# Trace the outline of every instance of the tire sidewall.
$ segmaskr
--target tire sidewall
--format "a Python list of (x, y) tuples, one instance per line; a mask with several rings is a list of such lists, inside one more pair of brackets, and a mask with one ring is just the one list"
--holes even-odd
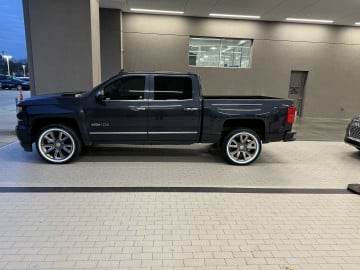
[[(50, 125), (41, 129), (38, 134), (35, 142), (37, 150), (42, 159), (43, 159), (48, 162), (54, 164), (64, 164), (69, 162), (77, 158), (81, 150), (81, 144), (79, 138), (77, 134), (74, 130), (67, 126), (63, 125)], [(50, 131), (53, 130), (59, 130), (64, 131), (68, 135), (70, 136), (70, 140), (72, 141), (74, 145), (74, 149), (70, 156), (63, 160), (55, 160), (48, 157), (41, 151), (41, 140), (45, 133)]]
[[(262, 145), (261, 140), (257, 133), (251, 129), (247, 129), (243, 128), (245, 129), (238, 129), (234, 130), (226, 135), (224, 140), (222, 144), (222, 153), (226, 161), (232, 165), (245, 166), (250, 164), (256, 160), (260, 154), (262, 149)], [(228, 152), (228, 145), (230, 140), (236, 135), (243, 132), (245, 132), (249, 134), (255, 138), (258, 147), (257, 149), (257, 153), (252, 158), (252, 159), (247, 162), (237, 162), (233, 160), (230, 156)]]

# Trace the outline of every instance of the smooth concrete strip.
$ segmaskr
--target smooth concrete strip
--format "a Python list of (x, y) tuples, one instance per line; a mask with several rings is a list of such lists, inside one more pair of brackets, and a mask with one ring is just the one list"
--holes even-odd
[(83, 192), (157, 192), (176, 192), (199, 193), (273, 193), (296, 194), (353, 194), (346, 189), (324, 189), (290, 188), (233, 188), (211, 187), (0, 187), (0, 192), (5, 193), (43, 193), (72, 192), (78, 193)]

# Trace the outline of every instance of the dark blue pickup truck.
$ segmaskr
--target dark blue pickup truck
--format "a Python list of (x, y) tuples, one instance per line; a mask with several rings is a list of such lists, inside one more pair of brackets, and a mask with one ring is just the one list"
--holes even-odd
[(88, 92), (51, 94), (33, 97), (18, 103), (18, 123), (16, 131), (21, 144), (25, 151), (31, 151), (34, 142), (41, 157), (51, 163), (65, 163), (78, 156), (83, 146), (89, 146), (97, 144), (176, 144), (215, 143), (219, 145), (226, 161), (236, 165), (246, 165), (256, 160), (261, 151), (262, 143), (294, 140), (295, 133), (292, 129), (296, 111), (292, 100), (262, 96), (202, 96), (200, 81), (197, 74), (164, 72), (159, 73), (121, 72)]

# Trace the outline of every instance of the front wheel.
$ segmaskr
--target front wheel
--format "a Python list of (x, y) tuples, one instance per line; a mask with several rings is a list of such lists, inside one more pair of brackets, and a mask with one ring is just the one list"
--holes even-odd
[(248, 129), (238, 129), (229, 133), (225, 138), (222, 147), (223, 156), (228, 163), (235, 165), (247, 165), (255, 161), (258, 157), (261, 151), (261, 141), (257, 133), (252, 130)]
[(39, 132), (36, 142), (37, 150), (41, 157), (47, 161), (51, 163), (60, 164), (68, 162), (72, 160), (80, 154), (81, 148), (81, 144), (79, 139), (75, 131), (68, 127), (63, 125), (52, 125), (44, 128)]

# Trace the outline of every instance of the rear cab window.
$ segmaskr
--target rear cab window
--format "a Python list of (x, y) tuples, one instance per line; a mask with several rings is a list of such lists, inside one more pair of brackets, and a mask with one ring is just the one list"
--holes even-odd
[(154, 100), (186, 100), (193, 99), (193, 93), (192, 80), (190, 77), (182, 76), (174, 76), (154, 76)]

